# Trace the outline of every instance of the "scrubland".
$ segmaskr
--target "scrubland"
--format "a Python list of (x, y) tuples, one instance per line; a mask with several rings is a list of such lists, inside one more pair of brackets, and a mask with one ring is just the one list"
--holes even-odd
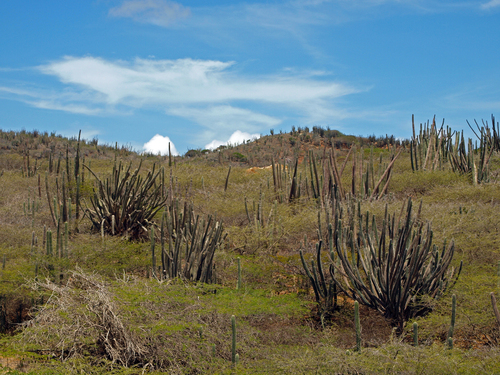
[[(411, 166), (416, 143), (386, 137), (354, 137), (323, 129), (293, 129), (292, 133), (268, 135), (238, 146), (226, 147), (215, 151), (192, 150), (182, 157), (140, 155), (128, 149), (39, 132), (0, 132), (0, 316), (2, 373), (61, 374), (73, 373), (114, 374), (164, 373), (169, 374), (313, 374), (401, 374), (500, 373), (500, 327), (492, 308), (491, 293), (500, 296), (500, 186), (498, 180), (500, 153), (492, 149), (484, 177), (478, 181), (477, 172), (454, 171), (448, 156), (439, 154), (438, 136), (425, 126), (418, 148), (421, 165), (428, 152), (430, 156), (426, 168)], [(450, 267), (456, 271), (463, 262), (460, 278), (423, 312), (408, 320), (401, 331), (377, 310), (360, 304), (361, 348), (357, 349), (353, 299), (339, 292), (336, 306), (321, 318), (315, 294), (299, 255), (301, 249), (308, 264), (316, 257), (315, 247), (321, 237), (327, 243), (328, 224), (334, 220), (331, 186), (343, 186), (345, 195), (337, 203), (347, 212), (349, 203), (374, 217), (375, 225), (381, 226), (385, 211), (398, 217), (411, 198), (415, 209), (423, 202), (418, 222), (431, 223), (433, 243), (440, 248), (453, 240), (455, 252)], [(98, 189), (98, 178), (105, 184), (120, 163), (133, 171), (142, 163), (138, 175), (145, 179), (152, 169), (160, 172), (151, 189), (157, 189), (162, 206), (135, 239), (128, 233), (113, 236), (107, 222), (98, 229), (85, 213)], [(162, 268), (169, 249), (168, 236), (174, 245), (183, 234), (180, 222), (189, 209), (202, 221), (222, 224), (224, 232), (209, 264), (215, 276), (211, 283), (196, 282), (184, 275), (164, 275)], [(376, 183), (400, 149), (401, 153), (392, 166), (386, 192), (373, 193)], [(336, 182), (329, 171), (331, 151), (339, 168), (346, 166)], [(452, 313), (452, 295), (456, 295), (456, 318), (451, 347), (448, 339)], [(231, 316), (236, 320), (236, 352), (240, 360), (233, 364)], [(196, 241), (192, 238), (181, 245), (179, 265), (185, 266), (187, 248)], [(481, 146), (471, 149), (476, 167), (481, 168)], [(162, 218), (168, 222), (166, 211), (175, 219), (165, 225), (166, 236), (161, 237)], [(414, 323), (418, 324), (418, 345), (414, 345)], [(52, 245), (49, 250), (47, 231), (51, 231)], [(326, 266), (330, 261), (325, 251), (322, 260)], [(295, 189), (291, 195), (296, 160)]]

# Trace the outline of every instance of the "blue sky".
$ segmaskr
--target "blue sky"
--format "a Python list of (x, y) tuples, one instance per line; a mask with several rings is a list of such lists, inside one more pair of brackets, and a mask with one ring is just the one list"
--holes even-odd
[(183, 154), (189, 149), (213, 146), (279, 130), (290, 131), (292, 126), (328, 126), (348, 134), (410, 136), (412, 113), (418, 124), (434, 117), (458, 130), (467, 130), (466, 120), (489, 120), (491, 115), (500, 113), (500, 0), (467, 1), (457, 0), (367, 0), (220, 1), (114, 0), (75, 1), (1, 0), (0, 10), (0, 128), (4, 130), (38, 129), (74, 137), (80, 128), (87, 139), (98, 137), (100, 143), (120, 143), (138, 150), (162, 151), (170, 140), (177, 153)]

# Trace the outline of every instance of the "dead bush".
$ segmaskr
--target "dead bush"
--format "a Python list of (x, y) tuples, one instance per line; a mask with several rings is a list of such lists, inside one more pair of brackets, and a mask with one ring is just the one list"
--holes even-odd
[(96, 357), (104, 357), (123, 366), (138, 365), (144, 364), (144, 359), (148, 351), (146, 345), (124, 324), (117, 305), (103, 280), (95, 274), (87, 274), (79, 269), (73, 272), (66, 285), (61, 286), (47, 280), (43, 282), (36, 281), (30, 286), (39, 291), (52, 293), (47, 302), (36, 311), (33, 319), (24, 323), (24, 329), (21, 335), (21, 340), (24, 344), (35, 345), (38, 351), (51, 354), (64, 360), (71, 357), (89, 355)]

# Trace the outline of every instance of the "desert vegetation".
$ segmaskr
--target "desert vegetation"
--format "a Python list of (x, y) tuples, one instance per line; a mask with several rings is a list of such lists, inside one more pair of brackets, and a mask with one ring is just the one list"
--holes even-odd
[(390, 136), (352, 136), (327, 128), (293, 127), (290, 133), (275, 132), (236, 146), (222, 146), (216, 150), (190, 150), (183, 156), (140, 155), (128, 148), (38, 131), (0, 131), (0, 289), (0, 363), (5, 373), (59, 374), (74, 373), (158, 374), (245, 373), (321, 374), (342, 373), (377, 374), (500, 373), (500, 319), (495, 296), (500, 295), (499, 191), (500, 151), (499, 125), (493, 119), (472, 125), (474, 139), (467, 139), (461, 130), (431, 121), (413, 124), (411, 139), (403, 140)]

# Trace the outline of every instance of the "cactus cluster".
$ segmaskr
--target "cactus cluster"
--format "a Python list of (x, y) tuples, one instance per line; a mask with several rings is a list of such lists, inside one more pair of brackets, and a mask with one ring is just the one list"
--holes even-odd
[[(48, 204), (51, 216), (54, 226), (58, 226), (60, 221), (69, 223), (72, 218), (72, 204), (75, 204), (76, 209), (75, 216), (75, 231), (78, 232), (78, 220), (80, 217), (80, 188), (84, 181), (84, 174), (80, 167), (80, 138), (81, 132), (80, 130), (73, 167), (71, 167), (71, 160), (69, 154), (69, 144), (66, 148), (66, 168), (62, 170), (61, 165), (62, 154), (60, 154), (56, 170), (54, 171), (52, 156), (52, 151), (49, 155), (49, 167), (45, 174), (45, 185)], [(56, 189), (55, 194), (51, 196), (49, 185), (49, 175), (54, 172), (56, 173), (55, 180), (55, 185)], [(40, 176), (38, 176), (38, 185), (39, 197), (41, 197), (41, 187)]]
[(388, 214), (387, 205), (381, 228), (377, 228), (375, 216), (370, 217), (369, 211), (363, 216), (358, 200), (357, 215), (355, 202), (351, 201), (347, 208), (347, 214), (344, 219), (344, 209), (336, 201), (335, 219), (329, 240), (331, 248), (336, 249), (330, 251), (330, 281), (326, 281), (321, 262), (321, 245), (317, 247), (317, 256), (318, 277), (314, 265), (312, 275), (303, 259), (303, 265), (314, 285), (317, 303), (324, 308), (331, 305), (332, 294), (328, 294), (332, 282), (348, 297), (381, 312), (401, 332), (407, 320), (432, 310), (431, 301), (440, 297), (451, 283), (456, 282), (460, 273), (462, 264), (457, 272), (450, 266), (454, 253), (453, 241), (448, 247), (444, 244), (441, 251), (432, 242), (432, 233), (429, 222), (425, 225), (419, 219), (420, 207), (418, 215), (414, 216), (412, 202), (408, 199), (404, 216), (404, 204), (397, 220), (395, 215)]
[(223, 224), (210, 215), (206, 220), (194, 215), (193, 207), (185, 203), (184, 210), (180, 212), (178, 201), (174, 201), (171, 206), (166, 206), (162, 218), (160, 229), (161, 257), (161, 271), (156, 276), (156, 262), (154, 232), (151, 236), (151, 245), (153, 261), (153, 271), (156, 277), (163, 279), (181, 277), (187, 280), (208, 283), (215, 283), (216, 277), (213, 262), (215, 252), (223, 243), (227, 235), (223, 233)]
[[(272, 162), (273, 179), (276, 198), (280, 203), (293, 201), (305, 195), (314, 199), (323, 204), (333, 199), (333, 194), (345, 200), (348, 195), (364, 199), (377, 199), (387, 194), (394, 164), (403, 150), (391, 149), (390, 163), (383, 165), (381, 154), (378, 166), (378, 175), (375, 169), (373, 146), (371, 149), (369, 159), (365, 162), (363, 147), (357, 154), (356, 145), (352, 145), (347, 154), (340, 168), (338, 164), (335, 149), (331, 149), (328, 154), (325, 149), (321, 158), (317, 159), (311, 149), (308, 155), (308, 161), (303, 163), (305, 176), (304, 185), (302, 181), (302, 174), (298, 172), (298, 158), (293, 162), (293, 168), (287, 168), (286, 164)], [(346, 190), (342, 181), (342, 176), (350, 158), (352, 161), (351, 188)], [(307, 167), (310, 169), (308, 174)]]
[[(97, 187), (90, 199), (90, 208), (87, 204), (83, 211), (90, 220), (97, 231), (102, 227), (106, 234), (127, 235), (134, 240), (147, 236), (147, 229), (151, 226), (153, 217), (160, 211), (167, 201), (163, 179), (164, 173), (162, 169), (156, 171), (156, 163), (144, 178), (139, 174), (142, 162), (135, 171), (131, 172), (132, 163), (125, 169), (120, 161), (119, 165), (115, 160), (112, 176), (103, 181), (87, 166), (85, 166), (95, 178)], [(115, 225), (113, 228), (112, 217), (115, 216)]]
[(290, 175), (290, 171), (286, 163), (275, 162), (273, 157), (271, 166), (272, 168), (274, 189), (276, 196), (276, 200), (281, 203), (290, 202), (301, 197), (301, 190), (300, 188), (301, 182), (298, 178), (297, 174), (298, 164), (298, 158), (294, 162), (293, 175)]
[(28, 146), (25, 146), (25, 148), (22, 153), (23, 155), (23, 164), (22, 173), (23, 177), (32, 177), (36, 176), (39, 169), (39, 166), (37, 165), (38, 161), (35, 157), (35, 163), (34, 165), (30, 165), (30, 155)]
[(432, 124), (420, 125), (420, 133), (416, 134), (414, 122), (414, 118), (412, 118), (413, 128), (413, 136), (410, 145), (410, 153), (412, 170), (438, 170), (443, 169), (446, 164), (456, 173), (470, 175), (474, 183), (477, 184), (489, 181), (489, 163), (492, 152), (500, 150), (500, 139), (498, 130), (495, 127), (495, 119), (492, 115), (492, 131), (485, 122), (481, 128), (476, 122), (478, 132), (469, 124), (470, 127), (479, 141), (479, 146), (470, 138), (465, 141), (463, 132), (454, 132), (448, 126), (444, 130), (444, 120), (438, 131), (434, 117)]

